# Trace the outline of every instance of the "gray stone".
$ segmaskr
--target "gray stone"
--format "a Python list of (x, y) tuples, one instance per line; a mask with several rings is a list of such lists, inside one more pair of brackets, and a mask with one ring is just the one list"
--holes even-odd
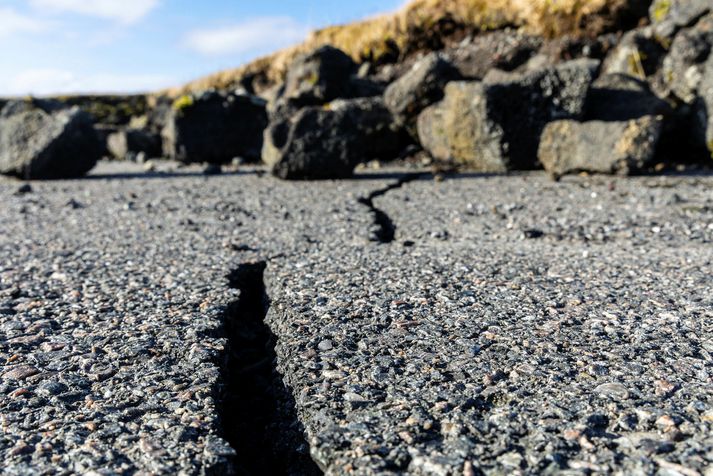
[(713, 11), (713, 6), (709, 0), (654, 0), (650, 8), (650, 18), (655, 32), (658, 37), (668, 39), (672, 38), (681, 28), (690, 26), (698, 19), (707, 13)]
[(395, 118), (400, 124), (406, 127), (413, 136), (417, 136), (416, 124), (419, 113), (427, 107), (443, 98), (443, 89), (448, 82), (459, 79), (460, 75), (450, 62), (441, 53), (431, 53), (413, 65), (411, 69), (387, 88), (384, 95), (384, 102)]
[(652, 27), (642, 27), (625, 33), (619, 43), (607, 56), (602, 67), (602, 74), (624, 74), (644, 80), (648, 77), (654, 75), (658, 70), (665, 54), (665, 50), (656, 37)]
[(713, 45), (713, 14), (704, 18), (693, 27), (682, 30), (674, 39), (669, 52), (664, 59), (659, 80), (662, 94), (673, 97), (688, 104), (692, 104), (695, 100), (704, 74), (704, 63), (709, 56)]
[(713, 55), (710, 55), (702, 67), (702, 75), (698, 90), (698, 96), (694, 104), (694, 132), (696, 140), (699, 144), (704, 144), (709, 153), (713, 156)]
[(401, 134), (393, 128), (393, 119), (380, 98), (360, 98), (362, 99), (337, 100), (325, 106), (304, 108), (293, 117), (274, 123), (266, 130), (262, 157), (264, 162), (271, 167), (273, 174), (284, 179), (322, 179), (343, 178), (351, 176), (356, 165), (374, 159), (391, 159), (400, 152), (402, 143)]
[(479, 35), (470, 41), (445, 50), (444, 55), (453, 65), (464, 79), (483, 79), (491, 69), (497, 69), (508, 71), (512, 71), (526, 64), (537, 52), (544, 44), (541, 38), (507, 30), (493, 32)]
[(141, 129), (128, 128), (110, 134), (107, 138), (107, 146), (108, 150), (113, 157), (122, 160), (143, 153), (146, 157), (153, 158), (162, 156), (161, 139), (160, 135), (152, 133), (147, 130)]
[(662, 129), (662, 119), (651, 116), (645, 116), (638, 119), (615, 122), (593, 121), (581, 123), (567, 120), (553, 122), (546, 127), (542, 135), (538, 156), (545, 169), (554, 177), (585, 171), (588, 172), (625, 175), (639, 171), (651, 163), (655, 155), (657, 145)]
[(523, 75), (503, 73), (491, 74), (482, 82), (452, 82), (447, 85), (444, 99), (421, 114), (418, 123), (419, 136), (422, 146), (436, 159), (457, 161), (480, 171), (495, 172), (517, 169), (530, 169), (537, 165), (536, 156), (541, 132), (548, 122), (561, 119), (577, 119), (582, 116), (588, 91), (598, 65), (598, 61), (586, 60), (577, 60)]
[(188, 95), (178, 98), (174, 103), (168, 118), (168, 123), (162, 132), (163, 150), (170, 158), (186, 163), (196, 162), (229, 163), (236, 157), (241, 157), (249, 161), (259, 161), (262, 144), (262, 134), (267, 124), (267, 114), (264, 100), (250, 95), (223, 94), (216, 92), (207, 92), (197, 95)]
[(48, 109), (50, 112), (23, 102), (8, 103), (0, 116), (0, 173), (28, 179), (54, 179), (80, 177), (92, 169), (101, 156), (102, 148), (93, 126), (92, 117), (75, 107), (70, 109)]

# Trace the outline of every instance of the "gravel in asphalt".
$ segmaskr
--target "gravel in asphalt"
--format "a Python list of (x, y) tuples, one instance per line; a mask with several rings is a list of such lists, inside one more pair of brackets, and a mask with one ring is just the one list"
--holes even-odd
[[(224, 369), (232, 338), (225, 328), (231, 305), (242, 298), (225, 277), (248, 263), (267, 263), (262, 277), (270, 303), (265, 320), (274, 341), (277, 367), (290, 393), (312, 457), (326, 474), (692, 474), (713, 474), (713, 295), (710, 291), (713, 250), (712, 177), (569, 178), (555, 184), (539, 173), (509, 176), (462, 176), (436, 183), (426, 175), (394, 188), (401, 172), (368, 175), (348, 182), (282, 183), (254, 171), (207, 177), (188, 169), (148, 177), (115, 164), (103, 164), (93, 179), (36, 184), (19, 195), (20, 182), (1, 180), (0, 344), (0, 451), (8, 475), (64, 472), (198, 474), (241, 470), (246, 455), (223, 439), (221, 402), (228, 386)], [(243, 294), (259, 292), (263, 283), (242, 284)]]

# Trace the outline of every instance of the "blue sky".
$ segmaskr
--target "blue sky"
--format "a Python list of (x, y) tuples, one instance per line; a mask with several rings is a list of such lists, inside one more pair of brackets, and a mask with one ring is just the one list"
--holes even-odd
[(398, 8), (404, 0), (48, 0), (0, 0), (0, 96), (84, 92), (124, 92), (147, 91), (179, 84), (209, 73), (236, 66), (258, 56), (299, 41), (312, 29), (362, 18)]

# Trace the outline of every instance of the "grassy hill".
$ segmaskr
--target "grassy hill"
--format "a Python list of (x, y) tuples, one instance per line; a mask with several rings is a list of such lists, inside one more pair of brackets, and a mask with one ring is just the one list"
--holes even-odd
[(422, 50), (439, 49), (450, 41), (457, 40), (466, 35), (508, 27), (520, 28), (530, 33), (551, 37), (566, 35), (593, 35), (634, 26), (646, 13), (651, 0), (414, 0), (397, 12), (345, 25), (334, 26), (315, 31), (301, 44), (282, 50), (243, 66), (204, 77), (179, 88), (168, 91), (171, 96), (209, 88), (232, 88), (246, 80), (260, 89), (282, 80), (289, 65), (296, 55), (329, 43), (343, 50), (359, 62), (368, 61), (378, 64), (392, 62)]

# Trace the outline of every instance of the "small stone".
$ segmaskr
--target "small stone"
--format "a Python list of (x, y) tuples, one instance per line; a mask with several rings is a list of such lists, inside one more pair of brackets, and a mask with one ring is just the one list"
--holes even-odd
[(406, 431), (403, 431), (398, 433), (399, 437), (405, 442), (410, 445), (414, 443), (414, 439), (412, 434)]
[(523, 237), (526, 239), (535, 239), (542, 238), (545, 234), (542, 230), (536, 229), (528, 229), (523, 231)]
[(17, 456), (23, 454), (28, 453), (32, 451), (32, 447), (28, 445), (25, 441), (21, 440), (17, 442), (17, 443), (9, 452), (10, 457), (11, 456)]
[(518, 468), (521, 466), (523, 459), (522, 455), (516, 452), (509, 452), (511, 453), (506, 453), (497, 458), (498, 462), (502, 465), (508, 468)]
[(3, 374), (2, 378), (5, 380), (22, 380), (37, 374), (40, 371), (34, 367), (26, 365), (22, 365), (13, 368)]
[(348, 392), (344, 394), (344, 400), (353, 403), (365, 403), (369, 400), (360, 395), (356, 393), (352, 392)]
[(333, 349), (333, 344), (331, 340), (322, 340), (318, 345), (318, 349), (322, 351), (328, 351)]
[(21, 396), (29, 394), (31, 392), (26, 388), (19, 388), (9, 394), (10, 398), (17, 398)]
[(671, 416), (667, 415), (663, 415), (656, 420), (656, 425), (660, 427), (669, 428), (677, 426), (675, 421)]
[(49, 382), (44, 382), (38, 387), (37, 392), (38, 395), (47, 396), (52, 396), (57, 395), (66, 391), (67, 389), (66, 385), (57, 382), (51, 381), (47, 381)]
[(15, 195), (21, 195), (28, 194), (33, 192), (33, 190), (30, 184), (24, 184), (18, 188), (15, 193)]
[(83, 204), (73, 198), (66, 202), (65, 206), (72, 209), (81, 209), (85, 207)]
[(666, 380), (657, 380), (655, 383), (656, 389), (655, 391), (657, 395), (661, 395), (669, 393), (676, 389), (676, 385)]
[(596, 387), (595, 392), (602, 396), (617, 400), (625, 400), (629, 398), (630, 394), (628, 390), (624, 385), (620, 383), (613, 382), (603, 384)]

